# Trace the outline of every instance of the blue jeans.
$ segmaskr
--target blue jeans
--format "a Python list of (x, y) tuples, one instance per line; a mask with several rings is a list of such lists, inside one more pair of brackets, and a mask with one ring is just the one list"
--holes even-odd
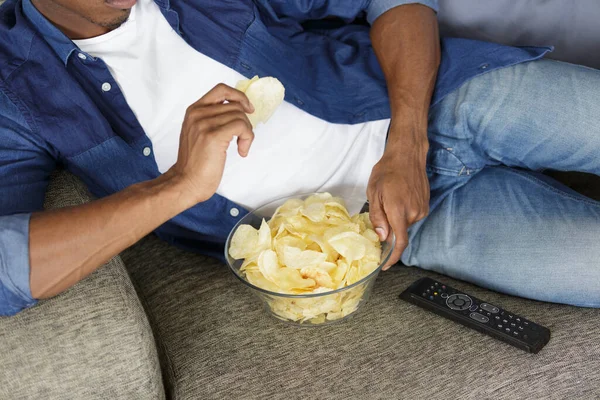
[(501, 292), (532, 299), (590, 307), (600, 307), (600, 203), (579, 194), (539, 172), (545, 169), (586, 172), (600, 175), (600, 71), (555, 61), (541, 60), (496, 70), (473, 79), (431, 109), (429, 120), (430, 151), (428, 157), (428, 171), (431, 188), (430, 216), (409, 229), (410, 244), (402, 257), (403, 263), (431, 270)]

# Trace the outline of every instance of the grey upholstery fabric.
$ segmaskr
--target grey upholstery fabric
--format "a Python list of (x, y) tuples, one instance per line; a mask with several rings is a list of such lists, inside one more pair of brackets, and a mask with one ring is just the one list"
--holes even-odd
[(492, 1), (470, 0), (439, 0), (440, 7), (438, 16), (441, 35), (469, 38), (519, 46), (542, 46), (551, 45), (555, 46), (555, 51), (549, 54), (548, 58), (584, 65), (595, 68), (600, 68), (600, 54), (597, 50), (600, 45), (600, 25), (597, 21), (600, 17), (600, 3), (596, 0), (579, 0), (575, 1), (555, 0), (496, 0)]
[[(161, 399), (165, 397), (154, 340), (146, 317), (120, 258), (116, 257), (89, 277), (66, 292), (12, 317), (0, 318), (0, 399)], [(90, 199), (86, 189), (70, 174), (62, 172), (55, 175), (47, 195), (46, 207), (51, 208), (61, 207), (82, 203)]]
[(174, 399), (409, 399), (451, 398), (460, 399), (600, 399), (600, 310), (541, 303), (498, 294), (447, 278), (441, 278), (448, 283), (549, 327), (552, 332), (552, 341), (537, 355), (531, 355), (397, 299), (398, 294), (414, 280), (423, 275), (438, 276), (415, 268), (397, 267), (380, 275), (369, 303), (353, 320), (332, 327), (300, 328), (286, 325), (269, 317), (245, 287), (219, 262), (175, 249), (153, 237), (148, 237), (122, 255), (147, 309), (155, 333), (159, 338), (168, 391)]

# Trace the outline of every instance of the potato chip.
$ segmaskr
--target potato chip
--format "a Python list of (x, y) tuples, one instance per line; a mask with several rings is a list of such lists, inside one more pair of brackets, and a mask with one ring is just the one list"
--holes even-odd
[(333, 197), (330, 193), (324, 192), (322, 193), (317, 193), (308, 197), (304, 200), (304, 205), (307, 206), (314, 203), (324, 203), (327, 201), (332, 199)]
[(258, 257), (257, 263), (260, 271), (266, 279), (278, 285), (279, 285), (278, 278), (278, 273), (280, 268), (277, 255), (274, 251), (270, 250), (264, 250)]
[(303, 277), (313, 279), (319, 287), (331, 288), (332, 289), (337, 288), (333, 282), (331, 277), (328, 272), (322, 269), (317, 266), (305, 267), (300, 269), (300, 272)]
[(297, 269), (301, 269), (307, 267), (315, 267), (326, 261), (327, 254), (311, 250), (300, 250), (299, 248), (290, 246), (284, 246), (282, 249), (282, 256), (283, 254), (282, 264), (288, 268)]
[(306, 249), (307, 246), (305, 242), (299, 238), (294, 236), (284, 236), (277, 238), (273, 239), (274, 246), (280, 262), (284, 263), (283, 261), (284, 247), (293, 247), (297, 248), (301, 251)]
[(337, 234), (329, 239), (328, 242), (337, 252), (349, 261), (359, 260), (365, 256), (367, 246), (372, 245), (363, 236), (355, 232), (350, 231)]
[(279, 286), (268, 280), (264, 276), (259, 270), (255, 270), (246, 270), (245, 276), (248, 281), (252, 284), (263, 289), (268, 290), (274, 292), (282, 292)]
[(229, 251), (230, 256), (235, 259), (241, 259), (249, 257), (254, 253), (258, 242), (258, 231), (249, 225), (241, 225), (235, 232), (231, 240)]
[(263, 219), (260, 227), (258, 232), (258, 236), (256, 248), (256, 252), (261, 252), (264, 250), (271, 249), (272, 244), (272, 240), (271, 231), (269, 226), (265, 220)]
[(303, 278), (299, 271), (294, 269), (286, 268), (280, 268), (277, 272), (277, 280), (276, 284), (281, 288), (287, 290), (294, 290), (307, 288), (316, 286), (316, 282), (312, 279), (307, 279)]
[(341, 288), (344, 284), (346, 279), (346, 275), (348, 271), (349, 267), (348, 263), (345, 261), (341, 259), (337, 261), (337, 268), (331, 273), (332, 279), (336, 285), (336, 288)]
[(258, 74), (251, 79), (246, 80), (242, 80), (237, 83), (235, 88), (240, 91), (245, 93), (251, 84), (259, 80)]
[(256, 76), (249, 80), (243, 80), (237, 83), (236, 88), (241, 91), (244, 92), (255, 109), (253, 113), (247, 115), (253, 127), (255, 127), (260, 123), (265, 123), (272, 115), (280, 104), (284, 101), (285, 89), (279, 80), (273, 77), (267, 77), (259, 78)]
[(373, 230), (368, 228), (362, 231), (361, 232), (362, 236), (363, 236), (369, 240), (374, 243), (379, 244), (380, 241), (378, 236), (376, 232)]
[(326, 216), (326, 209), (324, 203), (311, 203), (301, 209), (301, 214), (310, 220), (314, 222), (320, 222), (324, 220)]

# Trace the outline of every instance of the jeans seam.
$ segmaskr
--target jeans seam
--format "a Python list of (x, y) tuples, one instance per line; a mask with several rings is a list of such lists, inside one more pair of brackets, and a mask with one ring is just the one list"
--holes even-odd
[(550, 185), (542, 180), (523, 172), (521, 172), (509, 167), (505, 169), (510, 172), (521, 176), (530, 181), (538, 184), (542, 187), (552, 192), (561, 196), (575, 201), (594, 206), (600, 208), (600, 202), (592, 199), (587, 198), (583, 195), (579, 195), (582, 197), (575, 196), (565, 192)]

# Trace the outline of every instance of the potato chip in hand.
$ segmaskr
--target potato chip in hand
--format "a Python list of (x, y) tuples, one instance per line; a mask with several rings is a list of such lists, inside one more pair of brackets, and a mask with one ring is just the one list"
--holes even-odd
[(255, 76), (249, 80), (243, 80), (237, 83), (236, 89), (244, 92), (255, 109), (253, 113), (247, 115), (253, 127), (255, 127), (260, 123), (266, 123), (275, 111), (279, 105), (283, 102), (285, 94), (285, 89), (279, 80), (273, 77), (265, 77), (261, 78)]

